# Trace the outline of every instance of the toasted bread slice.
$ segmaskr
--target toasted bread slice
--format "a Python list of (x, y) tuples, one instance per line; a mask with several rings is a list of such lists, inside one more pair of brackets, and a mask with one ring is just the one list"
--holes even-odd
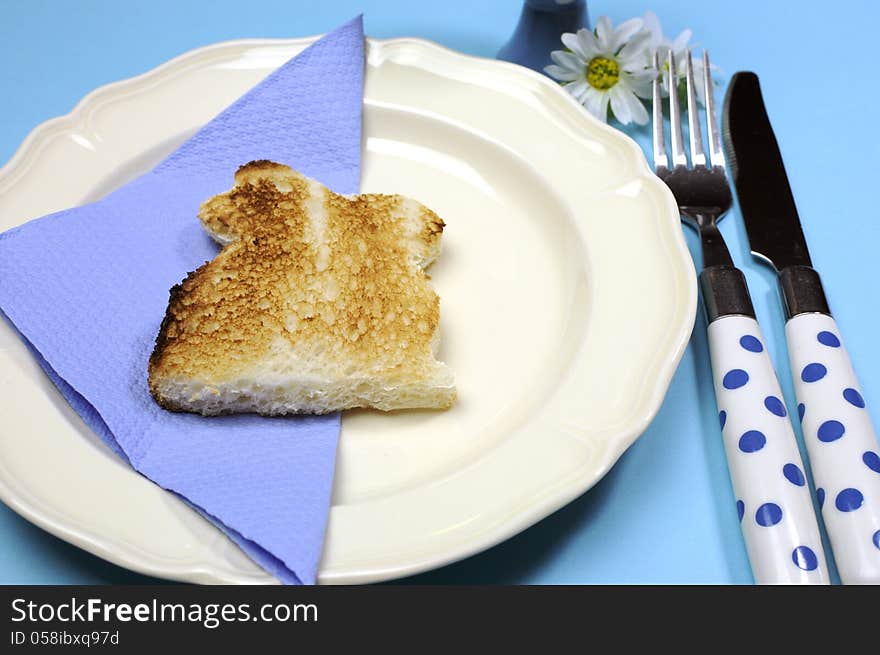
[(320, 414), (356, 407), (371, 407), (383, 410), (450, 407), (457, 395), (450, 369), (433, 358), (438, 344), (439, 300), (423, 270), (438, 256), (444, 222), (432, 211), (414, 201), (398, 195), (339, 195), (288, 167), (268, 161), (254, 161), (237, 170), (233, 189), (205, 201), (198, 214), (205, 228), (223, 247), (219, 254), (171, 289), (169, 304), (149, 364), (149, 387), (156, 401), (166, 409), (210, 415), (247, 412), (271, 415), (298, 413)]

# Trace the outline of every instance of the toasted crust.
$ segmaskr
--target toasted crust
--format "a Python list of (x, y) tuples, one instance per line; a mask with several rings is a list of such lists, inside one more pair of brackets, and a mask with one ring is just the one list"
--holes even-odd
[[(199, 216), (206, 230), (224, 246), (220, 253), (171, 289), (169, 303), (149, 364), (149, 386), (156, 401), (167, 409), (208, 414), (249, 411), (271, 414), (305, 412), (319, 413), (359, 406), (386, 408), (449, 406), (456, 396), (447, 369), (432, 356), (439, 323), (439, 301), (423, 269), (438, 256), (444, 222), (429, 209), (401, 196), (372, 194), (341, 196), (283, 165), (267, 161), (253, 161), (236, 171), (234, 188), (203, 203)], [(386, 391), (397, 388), (414, 397), (396, 399)]]

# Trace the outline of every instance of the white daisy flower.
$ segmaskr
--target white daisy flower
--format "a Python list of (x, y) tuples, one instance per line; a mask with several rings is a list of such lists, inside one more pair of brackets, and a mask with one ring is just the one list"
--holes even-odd
[(637, 18), (626, 21), (614, 29), (609, 18), (604, 16), (598, 19), (594, 32), (582, 28), (576, 33), (563, 34), (561, 39), (567, 50), (552, 51), (551, 57), (555, 64), (545, 67), (545, 72), (562, 83), (565, 89), (596, 117), (606, 122), (609, 106), (615, 118), (624, 125), (633, 122), (642, 125), (648, 123), (649, 115), (640, 98), (650, 97), (653, 74), (649, 69), (649, 49), (650, 33), (643, 29), (643, 21)]
[[(658, 51), (662, 80), (662, 89), (664, 97), (669, 95), (669, 77), (668, 54), (670, 50), (674, 53), (674, 57), (676, 68), (676, 77), (675, 84), (676, 88), (681, 88), (685, 81), (687, 49), (694, 47), (689, 43), (692, 36), (692, 30), (686, 29), (673, 39), (669, 41), (663, 34), (659, 19), (653, 12), (647, 11), (643, 19), (645, 29), (649, 32), (648, 52)], [(702, 84), (703, 62), (701, 57), (692, 57), (692, 61), (699, 104), (705, 104), (705, 91)]]

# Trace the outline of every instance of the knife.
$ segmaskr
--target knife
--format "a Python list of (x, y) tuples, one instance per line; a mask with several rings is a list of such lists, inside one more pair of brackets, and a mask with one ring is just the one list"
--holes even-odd
[(844, 584), (880, 584), (880, 447), (840, 332), (831, 314), (819, 275), (813, 267), (779, 149), (765, 109), (758, 78), (754, 73), (744, 72), (734, 74), (725, 97), (722, 119), (724, 144), (753, 256), (771, 265), (777, 273), (786, 317), (785, 331), (803, 433), (816, 487), (816, 494), (841, 579)]

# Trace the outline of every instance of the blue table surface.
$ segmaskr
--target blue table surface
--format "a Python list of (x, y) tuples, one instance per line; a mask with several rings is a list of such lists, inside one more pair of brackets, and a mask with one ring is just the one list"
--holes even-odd
[[(652, 8), (670, 36), (689, 26), (720, 67), (718, 101), (728, 78), (738, 69), (758, 72), (813, 255), (860, 378), (868, 406), (880, 406), (880, 358), (877, 250), (880, 240), (877, 212), (871, 200), (880, 167), (878, 128), (872, 116), (880, 104), (880, 88), (875, 67), (880, 7), (869, 0), (819, 3), (742, 0), (738, 2), (597, 0), (588, 3), (592, 18), (607, 14), (616, 23)], [(709, 368), (704, 320), (701, 315), (657, 419), (604, 479), (576, 501), (505, 543), (459, 563), (405, 580), (418, 583), (552, 584), (587, 583), (752, 583), (724, 459)], [(68, 112), (80, 98), (96, 87), (144, 72), (187, 50), (221, 40), (251, 37), (294, 37), (325, 32), (362, 11), (368, 35), (376, 37), (419, 36), (470, 54), (493, 57), (515, 27), (521, 3), (514, 0), (385, 1), (329, 0), (319, 3), (289, 0), (185, 2), (175, 0), (97, 1), (1, 0), (0, 85), (0, 163), (9, 159), (30, 130), (45, 120)], [(0, 504), (0, 583), (47, 584), (145, 583), (152, 579), (121, 569), (42, 532)], [(769, 350), (778, 371), (789, 410), (795, 407), (774, 275), (751, 258), (737, 206), (721, 228), (737, 263), (745, 270)], [(650, 153), (648, 128), (626, 130)], [(696, 239), (686, 234), (692, 253), (698, 254)]]

